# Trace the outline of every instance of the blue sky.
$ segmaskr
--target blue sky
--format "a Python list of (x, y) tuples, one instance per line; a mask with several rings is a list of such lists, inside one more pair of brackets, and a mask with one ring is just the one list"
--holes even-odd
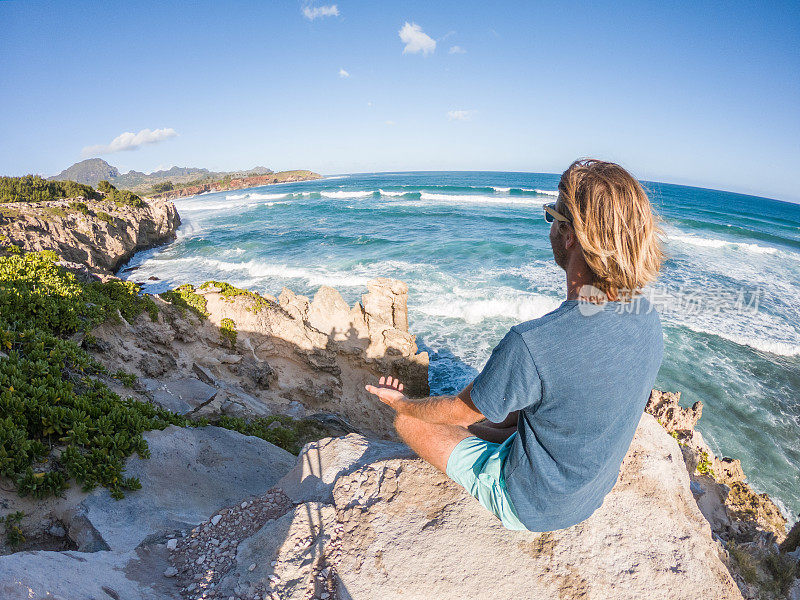
[(55, 173), (82, 158), (85, 147), (107, 146), (121, 134), (147, 131), (132, 140), (118, 140), (114, 147), (134, 145), (136, 150), (96, 153), (125, 172), (175, 165), (227, 170), (263, 165), (276, 169), (307, 168), (323, 173), (408, 170), (496, 170), (560, 172), (578, 156), (595, 156), (623, 164), (641, 179), (689, 184), (799, 201), (800, 145), (800, 5), (796, 3), (688, 3), (396, 2), (324, 2), (105, 3), (0, 1), (0, 70), (4, 88), (0, 101), (0, 170), (4, 174)]

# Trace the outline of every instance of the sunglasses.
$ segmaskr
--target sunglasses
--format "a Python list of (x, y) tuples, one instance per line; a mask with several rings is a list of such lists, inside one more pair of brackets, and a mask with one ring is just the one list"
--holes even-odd
[(572, 221), (560, 213), (555, 209), (557, 203), (548, 203), (543, 206), (544, 211), (544, 215), (546, 222), (551, 223), (555, 220), (572, 223), (570, 222)]

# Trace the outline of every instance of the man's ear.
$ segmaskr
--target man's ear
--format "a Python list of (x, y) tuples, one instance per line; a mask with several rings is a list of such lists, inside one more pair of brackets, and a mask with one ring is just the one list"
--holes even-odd
[(577, 244), (577, 237), (573, 228), (569, 225), (563, 222), (560, 226), (565, 248), (570, 249)]

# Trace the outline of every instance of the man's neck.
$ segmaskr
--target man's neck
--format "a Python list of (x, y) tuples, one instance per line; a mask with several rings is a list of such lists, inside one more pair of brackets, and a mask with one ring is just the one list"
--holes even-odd
[(567, 300), (577, 300), (580, 295), (581, 288), (586, 285), (593, 285), (596, 280), (594, 275), (584, 261), (567, 264), (566, 275)]

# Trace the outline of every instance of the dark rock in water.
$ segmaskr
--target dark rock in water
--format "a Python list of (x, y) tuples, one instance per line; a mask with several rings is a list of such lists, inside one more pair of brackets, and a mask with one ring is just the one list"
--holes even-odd
[(147, 279), (150, 281), (159, 281), (160, 279), (159, 277), (155, 276), (151, 276)]

